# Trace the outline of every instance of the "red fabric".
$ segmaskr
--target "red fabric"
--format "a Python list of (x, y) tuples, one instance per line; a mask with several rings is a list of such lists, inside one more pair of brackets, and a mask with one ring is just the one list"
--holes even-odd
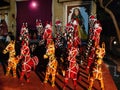
[(95, 50), (94, 46), (91, 50), (90, 54), (87, 61), (88, 61), (86, 70), (87, 72), (90, 68), (90, 67), (94, 61), (95, 59)]
[(69, 67), (67, 71), (66, 70), (66, 75), (64, 76), (68, 79), (70, 78), (76, 80), (77, 80), (77, 74), (79, 70), (79, 67), (76, 61), (76, 56), (78, 53), (78, 49), (73, 47), (72, 47), (69, 52), (68, 61), (71, 61), (69, 63)]
[(40, 25), (40, 21), (38, 19), (36, 22), (36, 27)]
[(24, 60), (22, 66), (22, 71), (29, 72), (30, 72), (32, 67), (35, 67), (38, 63), (39, 61), (37, 57), (35, 56), (31, 58), (30, 55), (30, 50), (28, 46), (27, 45), (23, 45), (21, 49), (21, 58), (25, 57), (24, 58)]
[(61, 24), (61, 21), (59, 19), (58, 22), (57, 20), (55, 24)]
[(93, 14), (92, 16), (91, 14), (90, 19), (95, 19), (96, 18)]
[(45, 31), (43, 35), (43, 39), (46, 40), (47, 40), (47, 46), (52, 40), (52, 30), (50, 29), (45, 29)]
[(97, 45), (99, 45), (100, 39), (100, 34), (102, 30), (102, 28), (100, 24), (101, 23), (95, 22), (93, 32), (93, 36), (92, 40), (94, 40)]
[(80, 41), (78, 29), (78, 20), (77, 19), (73, 21), (77, 23), (74, 24), (74, 44), (73, 42), (74, 46), (74, 47), (78, 47), (78, 46), (81, 42)]

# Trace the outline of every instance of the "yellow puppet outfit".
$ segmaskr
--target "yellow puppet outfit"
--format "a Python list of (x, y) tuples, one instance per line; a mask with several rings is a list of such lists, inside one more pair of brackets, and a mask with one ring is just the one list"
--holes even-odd
[(54, 42), (50, 42), (52, 43), (48, 44), (47, 50), (45, 56), (44, 54), (44, 58), (49, 58), (49, 61), (47, 66), (46, 73), (44, 81), (44, 83), (47, 83), (48, 80), (50, 75), (52, 76), (52, 81), (51, 79), (52, 87), (56, 86), (55, 85), (55, 77), (57, 69), (58, 63), (55, 56), (55, 49)]
[(90, 74), (88, 79), (90, 82), (90, 84), (88, 90), (92, 90), (92, 87), (95, 80), (99, 80), (101, 85), (101, 89), (104, 90), (104, 86), (102, 72), (102, 68), (103, 58), (105, 54), (105, 43), (102, 43), (102, 48), (98, 46), (95, 53), (96, 53), (96, 59), (94, 63), (94, 66), (91, 73)]

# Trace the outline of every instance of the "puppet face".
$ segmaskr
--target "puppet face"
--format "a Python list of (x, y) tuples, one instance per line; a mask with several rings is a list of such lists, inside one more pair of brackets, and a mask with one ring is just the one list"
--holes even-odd
[(4, 50), (3, 53), (6, 54), (6, 53), (11, 51), (15, 49), (14, 47), (15, 43), (15, 41), (11, 41)]
[(98, 46), (96, 52), (97, 57), (99, 58), (103, 58), (105, 54), (105, 43), (102, 43), (102, 47)]
[(92, 14), (89, 18), (89, 21), (90, 27), (93, 27), (95, 21), (97, 21), (97, 18), (93, 15)]
[(29, 55), (30, 53), (29, 47), (25, 44), (24, 44), (21, 49), (21, 55)]

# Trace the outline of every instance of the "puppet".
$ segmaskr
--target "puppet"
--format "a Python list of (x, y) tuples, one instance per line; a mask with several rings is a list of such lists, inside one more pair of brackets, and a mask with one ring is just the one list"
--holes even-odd
[(69, 62), (69, 66), (67, 71), (66, 69), (65, 76), (65, 80), (63, 89), (65, 89), (68, 82), (68, 79), (72, 79), (73, 80), (74, 88), (75, 89), (76, 89), (77, 81), (77, 77), (79, 69), (79, 66), (77, 62), (76, 61), (76, 56), (78, 53), (78, 49), (74, 47), (70, 47), (72, 48), (69, 50), (68, 60)]
[(74, 37), (74, 27), (70, 21), (69, 24), (68, 22), (65, 29), (66, 31), (65, 35), (67, 43), (67, 47), (68, 51), (73, 45)]
[(52, 81), (51, 79), (52, 87), (56, 86), (55, 85), (55, 77), (57, 69), (58, 63), (55, 56), (55, 46), (53, 41), (52, 41), (48, 44), (46, 54), (44, 56), (45, 60), (47, 58), (49, 58), (49, 61), (47, 67), (45, 76), (44, 83), (47, 83), (50, 75), (52, 76)]
[(52, 26), (50, 24), (46, 24), (45, 29), (43, 36), (43, 40), (48, 42), (46, 42), (47, 46), (50, 42), (51, 43), (53, 37), (52, 36)]
[(92, 63), (94, 63), (95, 59), (95, 52), (96, 48), (99, 44), (100, 40), (100, 34), (102, 30), (102, 28), (100, 24), (100, 23), (95, 16), (91, 15), (89, 18), (90, 28), (90, 32), (89, 30), (90, 34), (89, 37), (88, 44), (86, 52), (86, 59), (88, 60), (88, 64), (86, 70), (87, 71), (89, 71), (89, 69)]
[(38, 40), (41, 40), (42, 39), (42, 35), (44, 31), (43, 30), (43, 26), (41, 20), (37, 19), (36, 20), (36, 26), (38, 38)]
[(38, 57), (36, 56), (31, 57), (30, 54), (30, 50), (28, 45), (26, 44), (28, 43), (25, 43), (22, 45), (21, 52), (19, 59), (23, 59), (22, 67), (22, 71), (20, 77), (20, 79), (21, 81), (26, 73), (27, 81), (27, 82), (31, 81), (29, 80), (30, 76), (30, 73), (33, 67), (34, 71), (37, 65), (38, 65), (39, 61)]
[(27, 23), (23, 24), (25, 23), (23, 23), (20, 33), (20, 37), (19, 38), (20, 40), (25, 42), (25, 43), (29, 44), (29, 34), (27, 26)]
[(8, 51), (9, 53), (8, 65), (7, 69), (6, 76), (8, 76), (10, 72), (10, 70), (13, 70), (13, 77), (16, 77), (16, 71), (17, 65), (19, 61), (20, 60), (16, 57), (14, 56), (16, 55), (15, 48), (15, 41), (11, 40), (10, 42), (6, 47), (3, 52), (5, 55)]
[(104, 90), (104, 84), (103, 80), (102, 67), (103, 60), (105, 53), (105, 44), (103, 41), (102, 46), (101, 48), (98, 44), (96, 51), (95, 50), (96, 56), (96, 58), (91, 71), (89, 75), (88, 79), (90, 83), (89, 82), (89, 86), (88, 90), (92, 90), (92, 86), (93, 86), (95, 80), (99, 80), (101, 85), (101, 89)]
[(62, 37), (62, 23), (58, 18), (55, 23), (55, 30), (56, 28), (55, 34), (56, 38), (55, 36), (55, 47), (57, 48), (61, 48), (59, 47), (63, 46)]

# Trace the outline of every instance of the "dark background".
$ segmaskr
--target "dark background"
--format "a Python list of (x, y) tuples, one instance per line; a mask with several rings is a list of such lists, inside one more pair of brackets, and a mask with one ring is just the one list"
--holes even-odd
[(52, 0), (36, 0), (38, 5), (38, 7), (36, 8), (31, 8), (30, 5), (32, 1), (33, 0), (30, 0), (28, 1), (17, 2), (17, 22), (16, 20), (17, 24), (17, 37), (19, 34), (19, 32), (21, 28), (23, 22), (27, 22), (28, 24), (29, 31), (30, 30), (35, 30), (36, 26), (36, 22), (35, 24), (36, 19), (40, 19), (42, 22), (44, 26), (47, 21), (50, 22), (52, 21)]

